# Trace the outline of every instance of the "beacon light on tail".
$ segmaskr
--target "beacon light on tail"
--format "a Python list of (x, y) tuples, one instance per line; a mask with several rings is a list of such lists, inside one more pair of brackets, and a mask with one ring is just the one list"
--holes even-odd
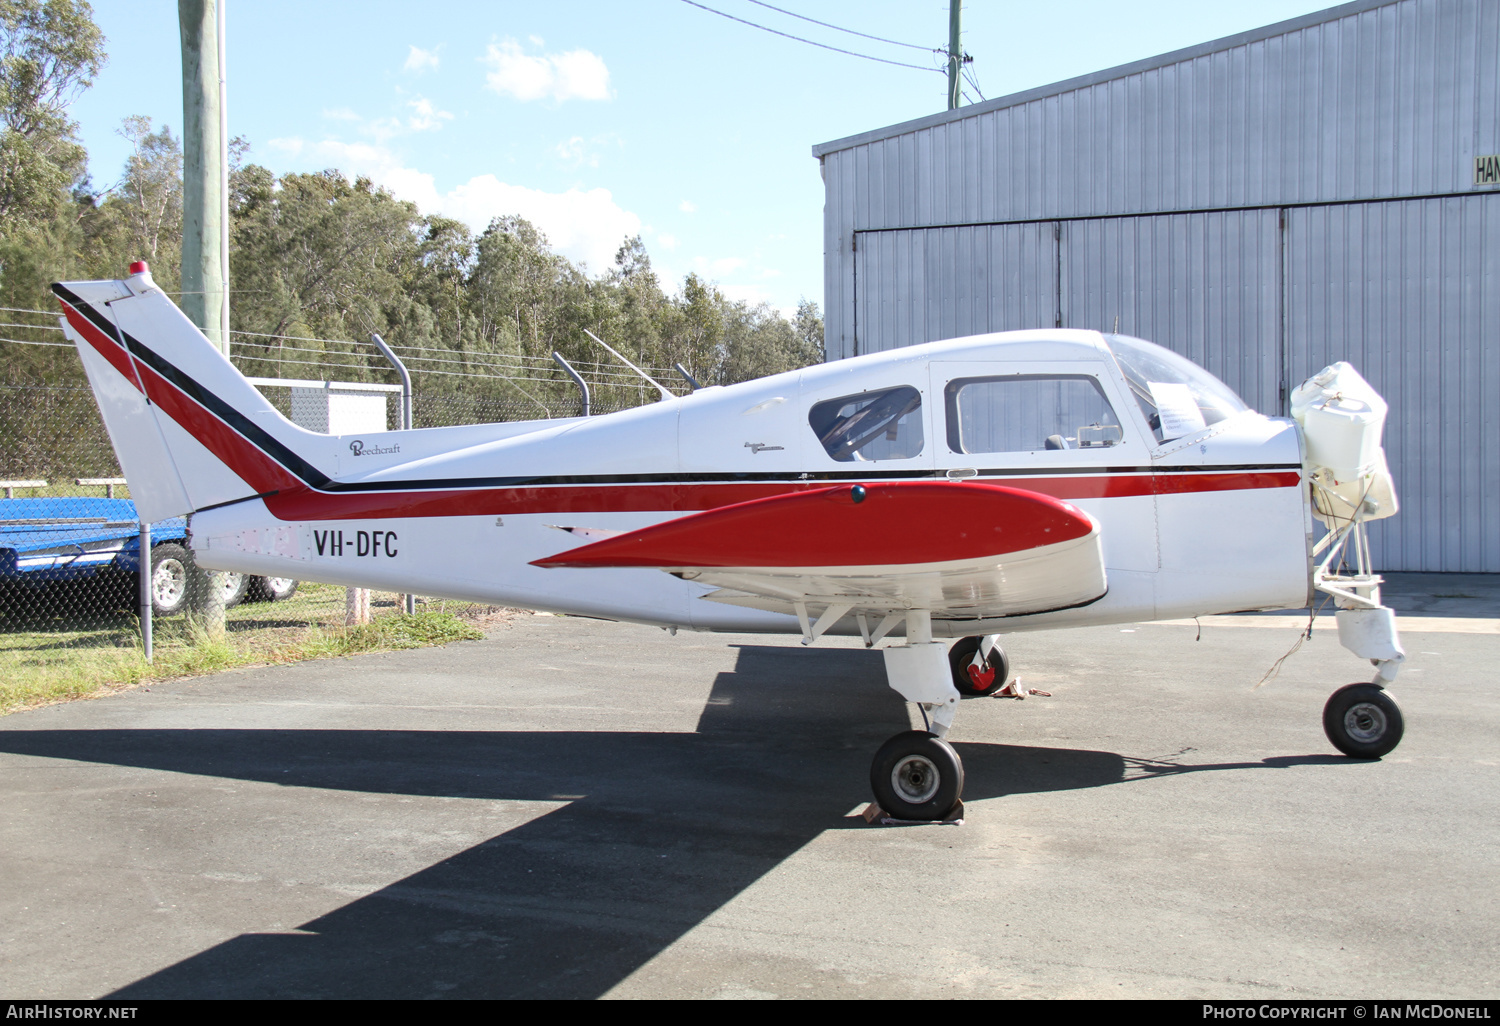
[[(857, 636), (884, 647), (888, 683), (921, 710), (929, 730), (899, 733), (877, 752), (870, 775), (878, 803), (899, 818), (942, 818), (962, 793), (962, 763), (945, 739), (962, 695), (999, 692), (1010, 670), (998, 639), (1010, 632), (1165, 619), (1256, 609), (1306, 608), (1317, 590), (1336, 597), (1342, 642), (1377, 665), (1376, 681), (1338, 690), (1323, 714), (1327, 736), (1346, 754), (1375, 758), (1394, 748), (1403, 730), (1399, 708), (1383, 690), (1403, 658), (1364, 543), (1363, 523), (1396, 510), (1377, 430), (1384, 406), (1351, 369), (1331, 368), (1297, 391), (1296, 420), (1262, 417), (1204, 369), (1156, 345), (1124, 336), (1058, 329), (988, 334), (873, 354), (692, 394), (607, 416), (328, 436), (289, 423), (154, 285), (143, 264), (123, 280), (54, 285), (127, 479), (146, 519), (187, 514), (194, 556), (207, 568), (433, 595), (697, 630)], [(1353, 552), (1356, 572), (1339, 576), (1337, 556)], [(1314, 518), (1331, 529), (1317, 539)]]

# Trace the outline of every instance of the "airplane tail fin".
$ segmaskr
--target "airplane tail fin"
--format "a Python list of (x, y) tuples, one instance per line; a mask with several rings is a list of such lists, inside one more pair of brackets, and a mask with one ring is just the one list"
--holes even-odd
[(125, 280), (57, 283), (52, 287), (63, 308), (63, 327), (78, 349), (104, 421), (142, 520), (154, 521), (246, 499), (317, 485), (328, 480), (310, 456), (312, 435), (287, 421), (152, 281), (145, 263), (136, 263)]

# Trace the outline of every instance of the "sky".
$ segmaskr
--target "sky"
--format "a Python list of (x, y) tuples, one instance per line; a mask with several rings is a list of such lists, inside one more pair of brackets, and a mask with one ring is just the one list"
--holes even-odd
[[(949, 30), (947, 0), (775, 0), (775, 8), (898, 43), (872, 40), (801, 20), (751, 0), (551, 0), (547, 3), (473, 2), (227, 0), (228, 126), (252, 145), (248, 159), (279, 173), (337, 170), (367, 177), (428, 213), (456, 217), (480, 231), (496, 216), (519, 213), (540, 226), (558, 251), (602, 274), (625, 237), (640, 234), (669, 294), (690, 271), (716, 283), (728, 297), (792, 311), (803, 297), (822, 305), (822, 185), (812, 145), (942, 111), (947, 80), (938, 70)], [(1301, 0), (1046, 0), (970, 0), (963, 10), (963, 41), (979, 91), (990, 99), (1320, 10), (1328, 4)], [(129, 148), (117, 131), (123, 118), (141, 114), (179, 134), (182, 120), (178, 5), (167, 0), (94, 0), (95, 19), (106, 36), (110, 62), (73, 107), (96, 191), (117, 182)], [(819, 48), (730, 20), (703, 7), (809, 40), (898, 63), (886, 64)]]

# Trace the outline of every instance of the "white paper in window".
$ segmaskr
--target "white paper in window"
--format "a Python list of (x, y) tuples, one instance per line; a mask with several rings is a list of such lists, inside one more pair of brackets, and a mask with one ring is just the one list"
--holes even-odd
[(1203, 415), (1188, 385), (1179, 383), (1147, 382), (1158, 412), (1163, 442), (1204, 429), (1206, 425)]

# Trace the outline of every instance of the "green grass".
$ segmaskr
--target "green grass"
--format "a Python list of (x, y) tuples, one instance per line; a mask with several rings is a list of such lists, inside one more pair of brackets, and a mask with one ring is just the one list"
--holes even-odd
[(411, 615), (395, 613), (395, 596), (376, 594), (372, 603), (375, 619), (369, 624), (344, 626), (345, 588), (338, 586), (303, 583), (291, 600), (275, 603), (245, 603), (228, 611), (224, 632), (213, 638), (181, 616), (158, 621), (153, 632), (153, 662), (145, 662), (136, 616), (119, 610), (88, 615), (38, 608), (25, 615), (0, 615), (0, 714), (49, 703), (107, 693), (153, 681), (207, 674), (241, 666), (284, 663), (381, 651), (416, 648), (484, 637), (477, 625), (498, 615), (493, 607), (457, 602), (425, 602), (423, 610)]

